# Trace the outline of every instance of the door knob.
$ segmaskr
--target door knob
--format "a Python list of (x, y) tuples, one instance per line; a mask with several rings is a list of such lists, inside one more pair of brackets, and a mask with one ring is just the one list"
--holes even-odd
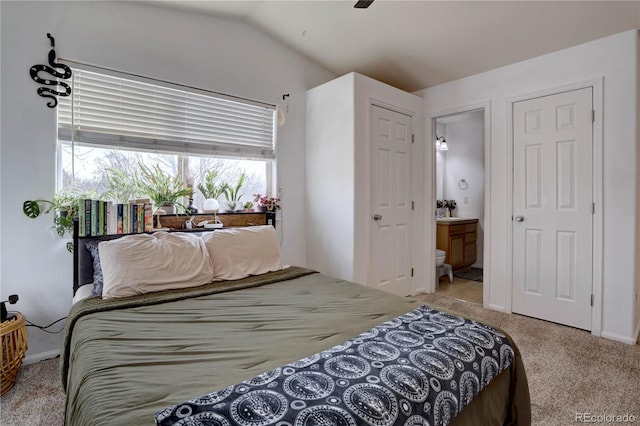
[(382, 219), (382, 215), (378, 214), (374, 214), (372, 217), (373, 220), (376, 221), (380, 221)]
[(515, 216), (515, 218), (514, 218), (516, 222), (523, 222), (525, 218), (523, 217), (525, 216), (520, 215), (519, 216)]

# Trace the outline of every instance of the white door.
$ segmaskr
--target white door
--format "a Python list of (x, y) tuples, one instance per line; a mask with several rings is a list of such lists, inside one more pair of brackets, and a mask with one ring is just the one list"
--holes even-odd
[(592, 187), (592, 88), (587, 88), (514, 103), (513, 110), (514, 152), (513, 225), (513, 287), (512, 308), (514, 312), (587, 330), (591, 330), (593, 192)]
[(379, 289), (402, 296), (409, 295), (412, 289), (412, 267), (411, 262), (412, 230), (412, 117), (380, 107), (372, 105), (371, 112), (371, 184), (372, 216), (370, 261), (371, 285)]

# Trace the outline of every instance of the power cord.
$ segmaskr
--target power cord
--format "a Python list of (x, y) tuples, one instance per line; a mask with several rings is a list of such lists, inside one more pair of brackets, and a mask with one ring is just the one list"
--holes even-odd
[(47, 333), (54, 334), (61, 333), (64, 329), (64, 327), (61, 329), (57, 331), (52, 331), (46, 330), (49, 328), (59, 322), (64, 320), (68, 317), (66, 316), (64, 317), (59, 319), (46, 326), (41, 326), (33, 323), (28, 320), (25, 319), (26, 325), (27, 326), (35, 327)]

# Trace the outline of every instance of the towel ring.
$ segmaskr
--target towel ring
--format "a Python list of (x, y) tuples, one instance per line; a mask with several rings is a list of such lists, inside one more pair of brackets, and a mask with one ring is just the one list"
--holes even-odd
[(467, 181), (464, 178), (458, 181), (458, 187), (463, 190), (465, 190), (469, 188), (469, 185)]

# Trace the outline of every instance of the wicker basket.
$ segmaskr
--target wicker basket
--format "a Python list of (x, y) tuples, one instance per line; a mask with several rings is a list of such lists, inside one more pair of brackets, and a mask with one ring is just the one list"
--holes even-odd
[(2, 344), (2, 357), (1, 361), (2, 367), (2, 373), (0, 395), (5, 394), (9, 389), (15, 385), (18, 373), (27, 349), (27, 340), (25, 323), (25, 319), (23, 315), (15, 312), (15, 316), (11, 319), (0, 323), (0, 333)]

